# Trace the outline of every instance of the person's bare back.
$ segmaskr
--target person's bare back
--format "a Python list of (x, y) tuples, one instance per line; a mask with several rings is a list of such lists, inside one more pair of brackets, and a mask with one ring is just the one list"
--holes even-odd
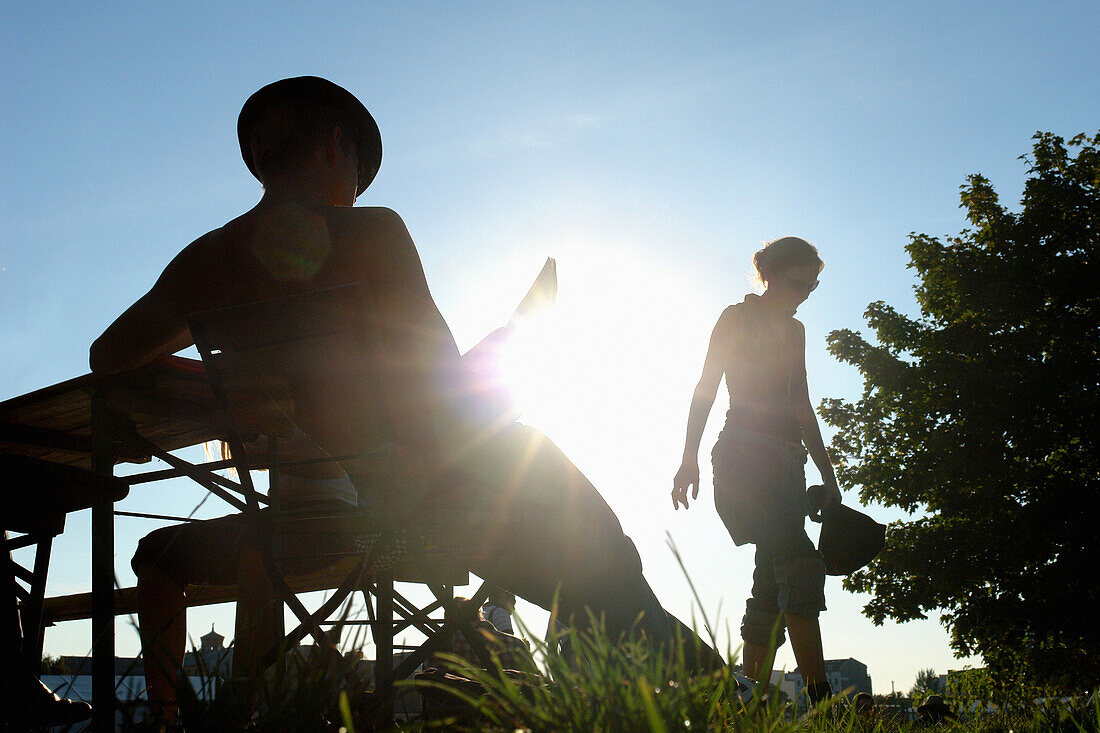
[[(429, 450), (442, 439), (428, 426), (430, 415), (437, 426), (439, 414), (449, 400), (448, 389), (460, 372), (459, 352), (447, 326), (431, 298), (417, 251), (401, 219), (390, 209), (312, 206), (293, 200), (268, 201), (266, 197), (255, 208), (191, 243), (169, 264), (153, 288), (118, 319), (91, 347), (93, 371), (122, 371), (191, 344), (186, 319), (191, 313), (354, 283), (361, 283), (364, 300), (355, 322), (345, 325), (366, 335), (354, 356), (362, 363), (357, 377), (336, 381), (331, 378), (301, 385), (294, 396), (294, 422), (331, 453), (352, 454), (389, 440)], [(340, 358), (354, 358), (345, 349)]]

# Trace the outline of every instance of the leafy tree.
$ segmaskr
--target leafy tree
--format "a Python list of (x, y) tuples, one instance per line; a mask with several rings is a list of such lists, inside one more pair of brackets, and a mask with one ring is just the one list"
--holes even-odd
[(942, 694), (944, 691), (944, 686), (935, 671), (930, 668), (919, 670), (913, 686), (909, 692), (909, 697), (917, 701), (922, 701), (932, 694)]
[(914, 233), (906, 247), (918, 279), (919, 317), (906, 316), (883, 302), (872, 303), (864, 313), (877, 344), (848, 329), (829, 335), (830, 353), (861, 371), (865, 386), (859, 401), (824, 400), (821, 414), (837, 431), (832, 443), (843, 484), (860, 487), (860, 499), (904, 509), (910, 518), (891, 524), (886, 550), (870, 566), (845, 580), (846, 588), (873, 596), (864, 611), (873, 621), (918, 619), (938, 610), (959, 654), (981, 654), (998, 684), (1043, 683), (1065, 690), (1088, 689), (1100, 683), (1100, 585), (1093, 576), (1100, 553), (1100, 451), (1095, 424), (1100, 416), (1100, 134), (1064, 139), (1048, 133), (1036, 133), (1019, 213), (1004, 209), (988, 179), (972, 174), (961, 188), (961, 204), (972, 227), (945, 239)]
[(946, 695), (962, 709), (981, 710), (988, 710), (992, 705), (1002, 709), (1017, 706), (1026, 698), (1026, 693), (1010, 690), (1003, 690), (994, 685), (989, 670), (982, 668), (970, 668), (949, 673), (946, 685)]
[(894, 692), (883, 694), (879, 693), (873, 694), (873, 699), (878, 707), (890, 706), (895, 707), (903, 707), (907, 708), (911, 706), (911, 702), (909, 698), (905, 696), (900, 692), (894, 691)]
[(48, 655), (43, 655), (40, 665), (40, 674), (47, 675), (68, 675), (69, 671), (62, 658)]

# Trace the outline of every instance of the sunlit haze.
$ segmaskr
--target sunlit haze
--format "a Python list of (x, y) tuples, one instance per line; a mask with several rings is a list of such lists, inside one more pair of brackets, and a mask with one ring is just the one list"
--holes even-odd
[[(866, 304), (880, 299), (910, 314), (916, 309), (904, 246), (911, 231), (948, 236), (965, 227), (957, 192), (968, 173), (983, 172), (1012, 207), (1019, 198), (1032, 136), (1039, 129), (1069, 137), (1100, 125), (1096, 2), (1019, 3), (537, 3), (343, 2), (323, 4), (220, 3), (130, 4), (6, 3), (0, 13), (0, 145), (0, 349), (0, 400), (86, 373), (88, 344), (149, 287), (174, 254), (192, 240), (253, 206), (262, 192), (241, 161), (234, 125), (248, 94), (279, 77), (324, 75), (359, 96), (379, 122), (385, 151), (379, 176), (357, 204), (392, 208), (402, 216), (421, 254), (432, 293), (463, 351), (505, 322), (548, 256), (557, 259), (559, 290), (554, 308), (527, 323), (505, 361), (506, 377), (525, 408), (522, 420), (544, 431), (593, 480), (639, 548), (646, 575), (665, 607), (687, 621), (705, 611), (723, 647), (736, 648), (753, 565), (752, 547), (735, 548), (712, 507), (709, 454), (724, 416), (722, 389), (701, 443), (702, 495), (688, 511), (674, 511), (668, 494), (682, 453), (688, 406), (715, 319), (752, 289), (750, 258), (766, 239), (795, 234), (816, 243), (826, 263), (820, 286), (798, 310), (806, 327), (810, 398), (859, 397), (860, 376), (825, 353), (825, 337), (834, 328), (860, 329)], [(826, 659), (854, 657), (868, 665), (875, 693), (909, 689), (921, 668), (944, 673), (981, 660), (953, 658), (938, 618), (875, 627), (859, 612), (868, 598), (848, 593), (831, 577), (822, 624)], [(74, 514), (55, 546), (49, 595), (89, 590), (89, 517)], [(187, 515), (203, 500), (203, 490), (174, 482), (136, 487), (119, 509)], [(129, 561), (139, 537), (161, 523), (122, 517), (116, 519), (118, 581), (133, 584)], [(73, 621), (47, 630), (46, 653), (85, 655), (90, 650), (90, 623)], [(196, 637), (211, 628), (232, 637), (232, 606), (192, 609), (188, 629)], [(517, 613), (536, 636), (545, 631), (546, 613), (521, 600)], [(129, 619), (119, 618), (118, 653), (133, 656), (140, 648)], [(696, 600), (668, 544), (671, 537), (700, 596)], [(219, 516), (229, 509), (210, 498), (195, 516)], [(901, 517), (891, 509), (868, 508), (882, 522)], [(779, 653), (778, 666), (795, 668), (789, 645)]]

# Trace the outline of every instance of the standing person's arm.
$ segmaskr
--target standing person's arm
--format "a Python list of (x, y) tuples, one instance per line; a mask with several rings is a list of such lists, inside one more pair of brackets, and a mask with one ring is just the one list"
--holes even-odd
[(682, 463), (674, 478), (672, 497), (674, 508), (678, 509), (680, 504), (688, 509), (687, 489), (692, 488), (691, 500), (698, 498), (700, 475), (698, 461), (698, 453), (702, 436), (726, 363), (726, 359), (733, 337), (733, 309), (726, 309), (719, 318), (713, 330), (701, 377), (695, 389), (690, 408)]
[(825, 506), (841, 502), (841, 496), (834, 470), (821, 436), (816, 414), (809, 398), (805, 362), (805, 327), (795, 319), (794, 334), (794, 379), (792, 385), (794, 403), (804, 445), (820, 474), (825, 490)]

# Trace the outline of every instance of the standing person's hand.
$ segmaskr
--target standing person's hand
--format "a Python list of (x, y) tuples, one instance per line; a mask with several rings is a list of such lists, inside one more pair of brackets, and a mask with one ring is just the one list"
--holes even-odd
[(692, 487), (691, 500), (697, 499), (699, 491), (699, 470), (698, 461), (690, 458), (685, 458), (674, 478), (674, 487), (672, 491), (672, 501), (676, 510), (682, 502), (685, 509), (689, 508), (687, 494), (688, 488)]

